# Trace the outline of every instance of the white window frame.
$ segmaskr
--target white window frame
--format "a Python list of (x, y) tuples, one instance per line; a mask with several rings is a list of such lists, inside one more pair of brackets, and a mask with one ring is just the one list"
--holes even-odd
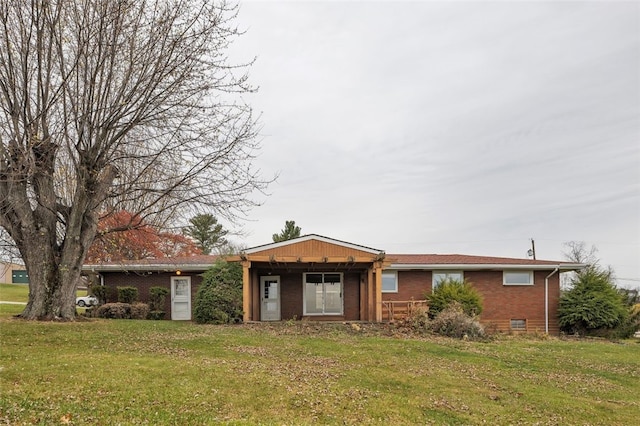
[(395, 285), (394, 289), (389, 289), (385, 290), (384, 288), (384, 284), (382, 286), (382, 293), (398, 293), (398, 271), (396, 270), (390, 270), (386, 271), (382, 271), (382, 282), (384, 283), (384, 279), (385, 275), (389, 276), (393, 276), (393, 277), (395, 281)]
[[(522, 318), (514, 318), (510, 320), (510, 330), (515, 331), (526, 331), (527, 329), (527, 320)], [(524, 325), (521, 327), (514, 327), (514, 323), (520, 324)]]
[(460, 270), (433, 270), (432, 273), (432, 291), (434, 291), (439, 283), (436, 283), (436, 275), (440, 275), (444, 274), (446, 276), (445, 277), (441, 282), (450, 278), (449, 274), (450, 275), (456, 274), (456, 275), (460, 274), (461, 280), (464, 280), (464, 271)]
[[(340, 316), (344, 315), (344, 301), (345, 297), (344, 284), (344, 274), (341, 272), (304, 272), (302, 281), (303, 299), (303, 316)], [(307, 313), (307, 305), (306, 278), (307, 274), (321, 274), (323, 277), (323, 288), (324, 286), (324, 275), (328, 274), (332, 275), (337, 273), (340, 277), (340, 292), (341, 304), (339, 313), (333, 312), (325, 313), (324, 300), (323, 301), (323, 313), (317, 313), (315, 312), (311, 313)], [(323, 290), (323, 296), (325, 293)]]
[[(503, 286), (534, 286), (534, 274), (532, 270), (504, 270), (503, 273)], [(529, 283), (513, 283), (507, 282), (507, 277), (509, 273), (520, 274), (528, 274), (529, 278)]]

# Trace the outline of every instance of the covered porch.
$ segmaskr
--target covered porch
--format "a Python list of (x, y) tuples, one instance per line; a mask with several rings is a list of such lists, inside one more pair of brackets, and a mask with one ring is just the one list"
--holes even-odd
[(250, 249), (232, 259), (241, 262), (243, 269), (243, 303), (244, 321), (275, 321), (292, 319), (331, 320), (354, 320), (379, 322), (383, 320), (382, 289), (382, 271), (385, 265), (385, 255), (382, 251), (314, 235), (310, 235), (279, 243), (275, 243)]

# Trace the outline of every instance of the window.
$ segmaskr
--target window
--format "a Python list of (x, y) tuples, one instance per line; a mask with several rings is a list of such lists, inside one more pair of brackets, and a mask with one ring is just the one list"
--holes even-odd
[(533, 285), (533, 271), (503, 271), (503, 285)]
[(511, 330), (520, 331), (526, 331), (526, 320), (524, 319), (511, 319)]
[(382, 293), (398, 293), (398, 275), (397, 271), (384, 271), (382, 274)]
[(304, 315), (341, 315), (343, 312), (342, 273), (303, 273), (304, 287)]
[(439, 284), (448, 279), (449, 280), (459, 281), (462, 282), (464, 278), (462, 271), (433, 271), (432, 289), (438, 288)]

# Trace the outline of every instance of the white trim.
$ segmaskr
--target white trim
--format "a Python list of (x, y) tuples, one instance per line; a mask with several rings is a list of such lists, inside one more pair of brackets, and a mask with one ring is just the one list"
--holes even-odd
[(272, 243), (254, 247), (244, 250), (244, 253), (251, 254), (258, 252), (277, 248), (297, 243), (313, 240), (319, 241), (352, 249), (367, 252), (373, 254), (379, 254), (384, 251), (368, 247), (329, 238), (314, 234), (310, 234), (293, 239), (275, 243)]
[[(534, 272), (531, 270), (525, 271), (527, 270), (504, 270), (503, 273), (503, 285), (506, 286), (533, 286), (535, 281)], [(529, 276), (529, 282), (527, 283), (507, 283), (506, 280), (506, 276), (510, 273), (517, 273), (522, 274), (527, 273)]]
[(393, 263), (386, 269), (401, 270), (426, 270), (433, 271), (462, 270), (466, 271), (487, 270), (494, 270), (498, 271), (509, 270), (553, 270), (557, 268), (561, 271), (572, 271), (581, 269), (586, 265), (580, 264), (568, 264), (564, 265), (550, 264), (544, 265), (520, 264), (411, 264)]
[[(192, 306), (191, 297), (192, 289), (191, 276), (186, 276), (179, 275), (177, 276), (172, 276), (170, 281), (171, 285), (171, 319), (174, 320), (187, 320), (187, 321), (192, 319)], [(174, 284), (176, 280), (187, 280), (187, 295), (184, 300), (180, 299), (177, 303), (187, 303), (188, 311), (187, 317), (176, 318), (175, 311), (175, 305), (176, 299), (175, 290), (175, 286)]]
[(382, 293), (398, 293), (399, 284), (398, 271), (394, 270), (385, 270), (382, 272), (382, 276), (383, 284), (384, 282), (384, 276), (385, 274), (389, 275), (393, 274), (395, 278), (395, 289), (393, 290), (386, 290), (384, 289), (384, 283), (383, 285), (382, 289)]
[[(259, 281), (260, 279), (260, 321), (281, 321), (281, 299), (282, 293), (281, 280), (279, 275), (261, 275)], [(277, 298), (276, 302), (277, 306), (277, 313), (276, 318), (267, 318), (264, 311), (265, 305), (264, 295), (265, 283), (268, 280), (277, 280), (277, 285), (276, 289), (277, 293)]]
[(128, 265), (124, 264), (94, 265), (84, 265), (82, 270), (88, 272), (121, 272), (125, 273), (129, 271), (142, 271), (165, 272), (174, 272), (178, 270), (183, 271), (205, 271), (211, 267), (215, 262), (202, 264), (132, 264)]

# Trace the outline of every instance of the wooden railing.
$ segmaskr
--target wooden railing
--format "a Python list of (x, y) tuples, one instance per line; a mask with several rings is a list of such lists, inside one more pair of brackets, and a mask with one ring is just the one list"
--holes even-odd
[(417, 308), (428, 309), (427, 300), (420, 300), (398, 301), (382, 301), (383, 311), (383, 321), (394, 321), (406, 318), (407, 316), (412, 314)]

